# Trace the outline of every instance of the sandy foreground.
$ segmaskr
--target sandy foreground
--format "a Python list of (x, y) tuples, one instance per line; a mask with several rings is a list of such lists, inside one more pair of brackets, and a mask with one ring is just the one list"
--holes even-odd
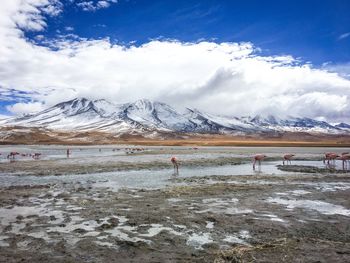
[[(111, 187), (112, 181), (103, 176), (105, 172), (137, 170), (139, 174), (145, 171), (149, 176), (162, 170), (172, 171), (168, 163), (149, 159), (141, 163), (108, 161), (109, 165), (104, 165), (101, 161), (82, 164), (78, 161), (53, 160), (6, 162), (0, 163), (0, 171), (3, 176), (11, 176), (14, 182), (23, 178), (37, 178), (33, 184), (9, 185), (4, 181), (0, 188), (0, 262), (350, 262), (350, 173), (324, 168), (296, 164), (287, 167), (263, 164), (261, 170), (247, 175), (221, 175), (213, 173), (197, 177), (196, 173), (207, 167), (220, 167), (233, 170), (245, 164), (249, 165), (250, 159), (242, 157), (230, 158), (221, 156), (210, 158), (192, 158), (183, 162), (179, 174), (168, 173), (164, 185), (157, 187), (125, 187), (119, 188)], [(91, 173), (101, 173), (101, 178), (95, 176), (93, 180), (64, 181), (66, 176), (82, 170), (85, 164), (90, 168), (83, 171), (82, 177)], [(309, 161), (319, 162), (319, 155), (306, 155)], [(57, 178), (62, 181), (43, 182), (39, 181), (45, 178)], [(272, 174), (264, 172), (264, 168), (274, 166)], [(270, 162), (278, 157), (272, 155)]]

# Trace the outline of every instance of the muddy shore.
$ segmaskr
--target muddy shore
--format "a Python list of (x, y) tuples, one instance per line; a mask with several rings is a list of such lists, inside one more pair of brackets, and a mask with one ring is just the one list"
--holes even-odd
[(290, 178), (257, 176), (190, 178), (185, 186), (170, 185), (184, 180), (179, 178), (170, 179), (168, 188), (156, 190), (134, 190), (126, 189), (115, 192), (108, 189), (95, 189), (85, 185), (58, 185), (27, 187), (13, 187), (1, 189), (0, 197), (2, 224), (0, 262), (252, 262), (348, 262), (350, 258), (349, 218), (350, 214), (350, 182), (348, 176), (330, 175), (307, 175), (301, 174)]
[[(29, 184), (25, 185), (0, 186), (0, 262), (217, 262), (350, 262), (350, 173), (333, 173), (316, 167), (310, 173), (310, 167), (298, 165), (289, 166), (289, 173), (276, 172), (268, 174), (263, 171), (267, 164), (259, 171), (245, 175), (221, 175), (211, 174), (198, 176), (195, 167), (204, 166), (232, 165), (232, 169), (245, 164), (246, 160), (240, 158), (228, 160), (224, 158), (214, 158), (186, 160), (188, 165), (195, 168), (190, 172), (194, 175), (185, 177), (182, 173), (167, 176), (166, 185), (152, 189), (146, 188), (111, 188), (113, 182), (102, 177), (103, 184), (93, 181), (79, 181), (68, 183), (64, 181)], [(42, 162), (16, 162), (17, 168), (12, 170), (7, 169), (5, 174), (16, 177), (25, 177), (32, 173), (42, 171), (39, 179), (52, 175), (51, 170), (56, 173), (65, 165), (56, 165), (62, 161), (43, 160)], [(82, 168), (66, 164), (66, 170), (61, 172), (71, 172)], [(156, 172), (150, 165), (145, 171), (150, 175)], [(14, 163), (1, 163), (1, 168), (9, 167)], [(106, 169), (124, 169), (114, 164)], [(18, 171), (27, 172), (20, 175)]]

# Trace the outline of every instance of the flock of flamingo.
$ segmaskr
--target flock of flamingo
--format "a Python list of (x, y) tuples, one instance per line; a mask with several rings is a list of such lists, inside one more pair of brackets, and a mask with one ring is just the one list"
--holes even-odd
[[(332, 152), (327, 152), (326, 154), (325, 152), (323, 159), (323, 163), (330, 167), (333, 165), (334, 168), (335, 164), (335, 160), (341, 160), (342, 164), (343, 170), (345, 170), (349, 167), (350, 169), (350, 153), (348, 152), (344, 152), (340, 154), (339, 154)], [(262, 162), (267, 156), (263, 154), (258, 154), (254, 156), (253, 157), (253, 170), (255, 170), (256, 166), (257, 163), (260, 168)], [(285, 165), (291, 164), (291, 161), (295, 154), (285, 154), (282, 161), (283, 165), (287, 164)], [(171, 164), (172, 163), (174, 167), (174, 171), (178, 173), (179, 164), (177, 158), (172, 156), (171, 160)]]
[[(335, 160), (341, 160), (343, 169), (344, 170), (350, 169), (350, 152), (344, 152), (340, 154), (333, 152), (326, 152), (323, 157), (323, 163), (330, 167), (335, 166)], [(24, 157), (31, 157), (34, 159), (38, 159), (41, 157), (41, 153), (36, 152), (34, 153), (24, 153), (20, 154), (19, 152), (12, 151), (7, 155), (7, 159), (14, 160), (17, 155)], [(253, 156), (253, 170), (255, 170), (257, 163), (260, 168), (262, 162), (267, 156), (263, 154), (258, 154)], [(295, 154), (284, 154), (282, 161), (283, 165), (287, 164), (291, 164), (291, 160), (295, 157)], [(175, 173), (178, 173), (179, 169), (179, 161), (174, 155), (170, 160), (173, 165)], [(127, 154), (146, 150), (143, 148), (125, 148)], [(67, 158), (70, 158), (71, 151), (70, 149), (66, 149)], [(116, 149), (112, 149), (113, 153)], [(98, 150), (101, 152), (101, 149)], [(0, 152), (0, 156), (2, 155)], [(199, 148), (194, 148), (197, 149)]]
[[(7, 159), (14, 160), (16, 159), (14, 158), (18, 155), (22, 157), (31, 157), (34, 159), (39, 159), (41, 155), (41, 153), (24, 153), (20, 154), (19, 152), (12, 151), (7, 155)], [(143, 148), (125, 148), (125, 153), (128, 154), (132, 154), (136, 152), (140, 152), (146, 150)], [(67, 158), (69, 158), (71, 154), (71, 149), (67, 148), (66, 153)], [(114, 149), (113, 147), (112, 151), (115, 152), (116, 150), (118, 151), (121, 149)], [(99, 152), (101, 152), (101, 149), (99, 149)], [(0, 153), (0, 157), (2, 154), (3, 153)], [(82, 150), (81, 148), (80, 151)]]
[[(347, 169), (348, 165), (350, 169), (350, 153), (348, 152), (344, 152), (340, 154), (339, 154), (332, 152), (327, 152), (326, 154), (325, 152), (323, 159), (323, 163), (330, 167), (333, 165), (334, 168), (335, 164), (335, 160), (341, 160), (342, 164), (343, 170)], [(266, 155), (262, 154), (258, 154), (253, 157), (253, 168), (255, 171), (255, 166), (257, 162), (259, 166), (261, 166), (261, 161), (267, 157)], [(283, 162), (282, 160), (283, 165), (287, 164), (291, 164), (291, 162), (292, 158), (296, 155), (292, 154), (285, 154), (283, 157)]]
[[(7, 159), (14, 160), (17, 155), (24, 157), (32, 157), (34, 159), (39, 159), (41, 155), (41, 153), (26, 153), (21, 154), (18, 152), (13, 151), (11, 152), (7, 155)], [(0, 156), (2, 155), (0, 152)]]

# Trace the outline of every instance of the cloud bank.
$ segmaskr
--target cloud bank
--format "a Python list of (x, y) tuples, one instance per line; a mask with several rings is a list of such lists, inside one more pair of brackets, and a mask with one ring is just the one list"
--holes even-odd
[(218, 114), (231, 115), (239, 115), (272, 114), (280, 116), (292, 115), (316, 118), (331, 121), (350, 121), (350, 80), (336, 72), (331, 72), (324, 68), (318, 69), (297, 60), (290, 56), (264, 56), (259, 53), (259, 48), (250, 43), (219, 43), (203, 41), (196, 43), (189, 43), (173, 40), (153, 40), (140, 46), (126, 46), (112, 43), (108, 38), (100, 40), (66, 37), (45, 42), (41, 45), (25, 38), (24, 31), (31, 30), (40, 32), (47, 27), (46, 16), (58, 16), (63, 7), (62, 2), (46, 0), (15, 0), (2, 4), (0, 12), (0, 93), (12, 91), (24, 100), (7, 108), (15, 114), (39, 110), (56, 103), (76, 97), (86, 97), (90, 99), (104, 98), (114, 102), (128, 102), (142, 98), (163, 101), (180, 108), (187, 106)]

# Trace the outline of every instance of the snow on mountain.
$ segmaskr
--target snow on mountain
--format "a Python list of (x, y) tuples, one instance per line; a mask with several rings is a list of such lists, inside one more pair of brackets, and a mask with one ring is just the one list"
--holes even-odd
[(174, 132), (228, 134), (244, 134), (278, 132), (286, 132), (331, 133), (333, 134), (350, 132), (350, 125), (343, 123), (336, 125), (332, 125), (323, 121), (319, 121), (308, 118), (300, 118), (290, 117), (283, 119), (271, 115), (265, 116), (245, 117), (223, 116), (205, 113), (195, 109), (187, 109), (185, 113), (180, 113), (170, 106), (161, 102), (154, 102), (144, 99), (132, 103), (116, 104), (107, 101), (103, 99), (97, 100), (90, 100), (83, 98), (77, 98), (72, 100), (60, 103), (43, 111), (33, 114), (1, 120), (0, 121), (0, 126), (11, 126), (38, 127), (56, 130), (88, 131), (95, 130), (109, 132), (119, 135), (128, 134), (153, 135), (158, 132), (165, 132), (170, 133)]
[(345, 123), (340, 123), (333, 126), (340, 129), (341, 129), (341, 130), (350, 132), (350, 125)]
[(199, 132), (222, 133), (231, 133), (240, 134), (246, 132), (258, 131), (262, 131), (265, 129), (261, 129), (253, 124), (239, 118), (226, 116), (214, 115), (206, 113), (201, 112), (195, 109), (187, 109), (187, 112), (185, 114), (195, 125), (195, 130)]
[(327, 122), (314, 120), (309, 118), (301, 118), (289, 116), (287, 119), (281, 119), (271, 115), (265, 117), (258, 115), (251, 119), (251, 122), (261, 127), (267, 128), (271, 130), (280, 131), (296, 132), (331, 133), (338, 133), (342, 131), (337, 127), (333, 126)]
[(0, 124), (7, 126), (11, 125), (31, 127), (42, 127), (57, 130), (64, 130), (81, 131), (94, 130), (109, 131), (117, 133), (121, 131), (126, 132), (130, 132), (136, 128), (131, 125), (121, 120), (110, 118), (118, 107), (104, 100), (91, 101), (83, 98), (81, 99), (76, 99), (60, 103), (56, 105), (38, 113), (10, 119), (0, 122)]
[(139, 100), (133, 103), (126, 104), (123, 113), (126, 118), (142, 125), (149, 128), (153, 128), (162, 129), (168, 131), (185, 131), (187, 126), (191, 126), (191, 121), (184, 116), (168, 105), (160, 102), (152, 102), (148, 100), (142, 99), (144, 100)]
[(4, 115), (0, 114), (0, 121), (10, 118), (11, 116)]

